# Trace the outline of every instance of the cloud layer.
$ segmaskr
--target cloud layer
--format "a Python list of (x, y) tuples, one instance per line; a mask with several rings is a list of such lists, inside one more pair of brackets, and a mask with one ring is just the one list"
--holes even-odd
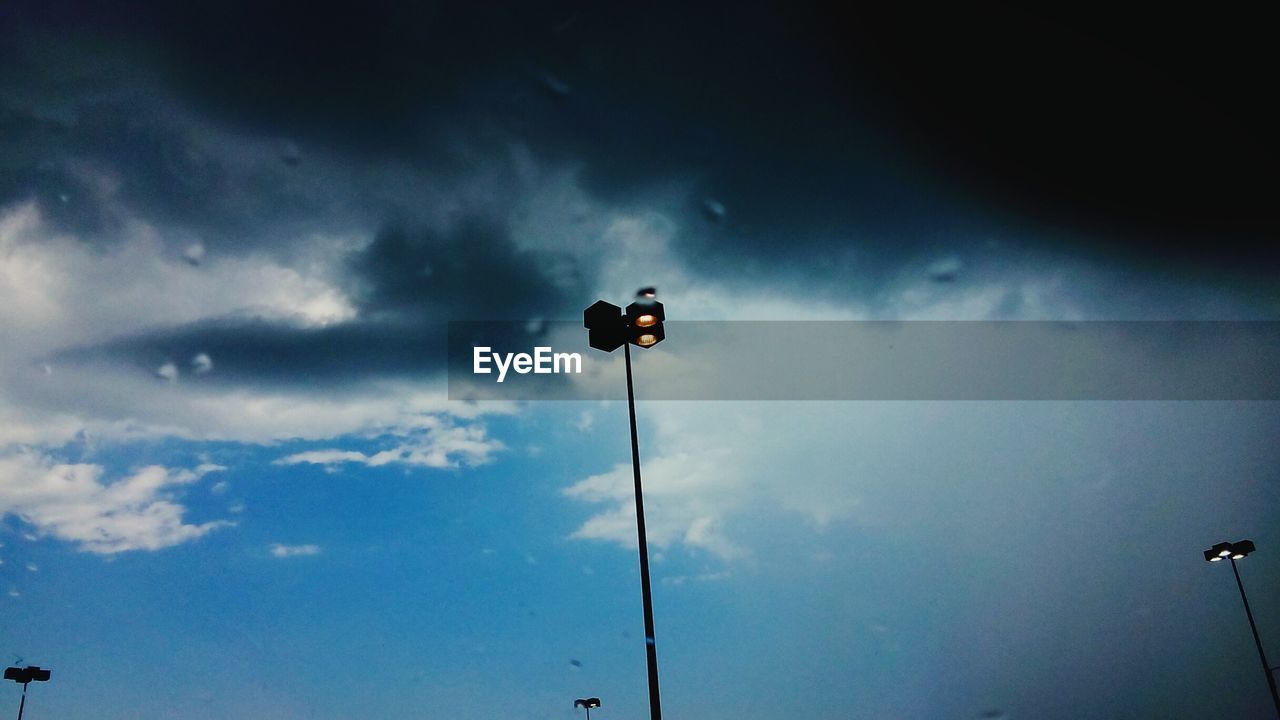
[(100, 465), (55, 463), (51, 458), (30, 453), (0, 456), (0, 515), (13, 514), (42, 534), (66, 541), (85, 551), (107, 555), (133, 550), (156, 550), (194, 540), (233, 523), (223, 520), (214, 520), (196, 524), (186, 523), (184, 507), (173, 499), (181, 487), (194, 483), (204, 475), (223, 468), (206, 465), (190, 470), (173, 470), (157, 466), (144, 467), (128, 476), (109, 481), (104, 479), (104, 470)]

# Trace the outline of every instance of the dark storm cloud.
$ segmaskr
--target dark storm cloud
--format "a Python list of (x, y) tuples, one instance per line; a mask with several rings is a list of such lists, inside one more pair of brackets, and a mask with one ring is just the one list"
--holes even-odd
[[(856, 248), (864, 289), (927, 250), (957, 251), (994, 233), (1034, 237), (1047, 246), (1223, 267), (1236, 276), (1265, 269), (1275, 224), (1263, 162), (1274, 150), (1249, 99), (1248, 51), (1217, 62), (1242, 66), (1221, 89), (1206, 71), (1177, 76), (1172, 47), (1137, 31), (1095, 30), (1081, 19), (1032, 15), (906, 17), (891, 11), (848, 13), (759, 3), (729, 7), (558, 3), (483, 7), (356, 3), (300, 8), (277, 4), (58, 6), (17, 2), (4, 8), (1, 202), (34, 197), (50, 219), (89, 238), (111, 234), (124, 213), (144, 218), (181, 243), (196, 237), (213, 251), (248, 252), (316, 231), (383, 230), (345, 269), (361, 319), (339, 327), (312, 329), (226, 320), (117, 342), (108, 350), (136, 359), (210, 351), (222, 377), (287, 377), (291, 361), (302, 376), (421, 369), (421, 343), (440, 335), (445, 320), (564, 316), (577, 313), (591, 270), (583, 258), (516, 250), (506, 233), (508, 216), (522, 192), (508, 146), (515, 140), (548, 166), (581, 167), (580, 182), (593, 197), (618, 208), (638, 207), (649, 191), (678, 182), (692, 187), (680, 256), (701, 274), (800, 274), (848, 281), (839, 257)], [(458, 184), (486, 162), (499, 168), (459, 211), (423, 187)], [(1079, 231), (1094, 233), (1099, 243), (1079, 248)]]
[(173, 362), (185, 373), (188, 361), (203, 353), (212, 359), (214, 370), (196, 380), (209, 383), (229, 382), (251, 385), (304, 385), (316, 382), (358, 382), (371, 377), (410, 376), (428, 373), (441, 362), (440, 342), (435, 340), (436, 328), (426, 324), (406, 326), (390, 323), (357, 323), (328, 327), (304, 328), (263, 320), (222, 320), (205, 322), (114, 341), (104, 346), (67, 351), (56, 358), (60, 362), (70, 364), (105, 359), (128, 361), (142, 371), (153, 372), (164, 363)]
[[(1140, 262), (1191, 260), (1245, 272), (1270, 253), (1277, 226), (1269, 198), (1274, 196), (1272, 118), (1258, 99), (1263, 73), (1254, 53), (1257, 28), (1240, 16), (1143, 19), (1160, 30), (1109, 13), (1104, 24), (1082, 15), (956, 11), (930, 14), (783, 7), (771, 4), (583, 4), (567, 2), (501, 5), (350, 3), (302, 8), (279, 4), (93, 6), (55, 9), (30, 3), (9, 6), (10, 32), (25, 38), (64, 38), (130, 58), (209, 121), (263, 135), (295, 138), (303, 154), (316, 147), (354, 159), (394, 160), (448, 175), (474, 159), (451, 150), (450, 128), (516, 134), (543, 160), (584, 164), (582, 180), (596, 196), (626, 205), (641, 188), (685, 180), (726, 209), (721, 219), (684, 238), (696, 262), (723, 267), (729, 242), (734, 265), (861, 246), (868, 264), (896, 261), (960, 238), (1011, 229), (1057, 247), (1128, 255)], [(157, 185), (145, 193), (181, 216), (201, 216), (189, 199), (219, 192), (219, 177), (184, 153), (124, 148)], [(1197, 53), (1165, 37), (1194, 39)], [(108, 130), (107, 147), (120, 146), (120, 132)], [(1098, 240), (1080, 249), (1079, 232)]]
[[(0, 189), (0, 201), (15, 201), (30, 193), (38, 200), (46, 216), (57, 225), (91, 239), (119, 233), (124, 218), (112, 202), (121, 202), (160, 225), (180, 224), (195, 228), (215, 227), (228, 233), (243, 229), (256, 218), (222, 212), (228, 195), (236, 191), (221, 161), (202, 152), (174, 125), (161, 122), (156, 114), (163, 111), (152, 98), (135, 97), (109, 101), (79, 102), (74, 124), (9, 113), (4, 122), (4, 154), (11, 166)], [(118, 173), (119, 187), (102, 187), (116, 183)]]
[(369, 289), (357, 295), (363, 313), (377, 317), (384, 315), (457, 319), (464, 315), (481, 319), (515, 318), (530, 319), (553, 317), (564, 312), (587, 291), (584, 277), (570, 277), (566, 288), (564, 279), (550, 274), (558, 258), (552, 255), (515, 249), (504, 228), (483, 218), (465, 218), (449, 234), (426, 231), (416, 232), (395, 226), (384, 229), (352, 263), (357, 283), (362, 283)]
[(119, 240), (130, 220), (140, 217), (168, 234), (196, 237), (221, 250), (240, 251), (270, 243), (275, 230), (288, 226), (286, 236), (326, 226), (343, 228), (355, 215), (340, 198), (315, 192), (305, 170), (289, 166), (278, 154), (284, 145), (265, 140), (231, 153), (212, 136), (184, 121), (165, 100), (149, 93), (127, 92), (99, 98), (85, 97), (74, 103), (74, 119), (41, 117), (33, 109), (9, 108), (0, 117), (0, 155), (4, 170), (0, 177), (0, 204), (34, 199), (52, 226), (90, 242)]

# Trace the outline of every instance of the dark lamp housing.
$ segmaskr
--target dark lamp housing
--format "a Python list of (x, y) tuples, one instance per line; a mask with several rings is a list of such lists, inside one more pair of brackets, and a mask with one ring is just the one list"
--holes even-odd
[(589, 347), (611, 353), (626, 342), (626, 325), (622, 310), (619, 306), (600, 300), (592, 305), (584, 311), (584, 325), (589, 331)]
[(34, 681), (44, 682), (50, 680), (51, 672), (49, 669), (43, 669), (38, 666), (29, 666), (24, 668), (14, 667), (8, 667), (4, 672), (4, 679), (13, 681), (24, 684)]
[(1213, 562), (1219, 562), (1224, 559), (1229, 558), (1236, 560), (1242, 559), (1256, 550), (1255, 544), (1250, 540), (1243, 540), (1236, 542), (1219, 542), (1203, 552), (1206, 561)]

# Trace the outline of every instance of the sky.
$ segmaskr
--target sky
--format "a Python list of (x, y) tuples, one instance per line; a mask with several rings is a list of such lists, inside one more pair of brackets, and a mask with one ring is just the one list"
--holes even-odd
[[(12, 2), (0, 10), (0, 661), (52, 668), (52, 680), (29, 688), (29, 718), (572, 718), (574, 698), (600, 696), (599, 718), (644, 718), (648, 705), (626, 405), (616, 400), (450, 400), (445, 346), (450, 321), (573, 322), (598, 298), (622, 305), (651, 285), (674, 321), (1278, 321), (1275, 110), (1265, 102), (1268, 52), (1261, 22), (1238, 14), (1134, 16), (961, 9), (933, 13), (774, 4), (339, 4), (327, 9), (231, 1), (205, 7)], [(1264, 642), (1280, 643), (1280, 414), (1274, 400), (842, 400), (680, 399), (680, 362), (715, 349), (672, 332), (660, 347), (635, 353), (637, 405), (663, 706), (668, 718), (1253, 718), (1271, 707), (1233, 579), (1200, 552), (1220, 540), (1254, 539), (1259, 551), (1239, 563)], [(597, 356), (590, 382), (624, 383), (617, 357)], [(774, 347), (760, 375), (789, 372)]]

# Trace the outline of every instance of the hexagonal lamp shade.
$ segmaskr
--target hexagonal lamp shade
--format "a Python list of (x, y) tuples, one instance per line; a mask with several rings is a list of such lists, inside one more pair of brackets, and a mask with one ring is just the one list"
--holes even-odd
[(664, 308), (662, 303), (651, 297), (643, 297), (627, 306), (626, 313), (629, 325), (641, 328), (650, 327), (660, 323), (665, 320)]
[(654, 298), (653, 288), (643, 288), (639, 294), (639, 299), (628, 306), (625, 313), (617, 306), (602, 300), (595, 303), (584, 311), (584, 325), (589, 331), (589, 346), (611, 353), (626, 342), (645, 348), (653, 346), (665, 339), (665, 311), (663, 305)]
[(663, 304), (655, 299), (652, 294), (646, 294), (642, 291), (640, 295), (640, 299), (627, 306), (626, 313), (628, 332), (628, 341), (641, 347), (651, 347), (666, 338), (663, 322), (666, 318)]
[(640, 347), (645, 348), (651, 347), (665, 339), (665, 331), (663, 325), (659, 325), (649, 328), (637, 329), (631, 328), (629, 341), (634, 344)]
[(588, 307), (584, 312), (584, 325), (589, 331), (589, 343), (590, 347), (608, 352), (614, 351), (626, 341), (626, 324), (620, 307), (601, 300)]
[(594, 698), (576, 699), (574, 705), (575, 708), (581, 707), (587, 709), (592, 709), (601, 707), (600, 699), (593, 697)]

